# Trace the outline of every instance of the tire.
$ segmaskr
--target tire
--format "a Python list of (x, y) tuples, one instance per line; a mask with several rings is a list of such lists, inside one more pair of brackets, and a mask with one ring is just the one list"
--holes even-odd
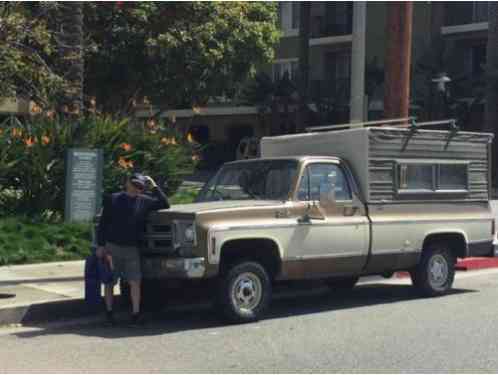
[(226, 319), (231, 322), (238, 323), (245, 323), (259, 320), (268, 308), (271, 299), (272, 287), (271, 281), (268, 273), (262, 265), (256, 262), (248, 261), (244, 261), (233, 265), (222, 275), (219, 281), (217, 300), (217, 305)]
[(429, 244), (422, 254), (419, 264), (410, 273), (413, 284), (420, 293), (424, 296), (432, 297), (446, 294), (452, 287), (454, 279), (456, 258), (455, 257), (446, 243), (438, 242)]
[(326, 282), (327, 286), (332, 290), (341, 291), (347, 291), (353, 289), (360, 277), (354, 276), (351, 277), (347, 277), (335, 278), (327, 279)]

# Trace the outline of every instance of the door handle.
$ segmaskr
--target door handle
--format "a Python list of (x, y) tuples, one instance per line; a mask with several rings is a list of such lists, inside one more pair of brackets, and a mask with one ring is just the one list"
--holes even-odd
[(307, 214), (306, 214), (303, 216), (298, 218), (297, 220), (298, 224), (303, 225), (311, 225), (311, 217)]

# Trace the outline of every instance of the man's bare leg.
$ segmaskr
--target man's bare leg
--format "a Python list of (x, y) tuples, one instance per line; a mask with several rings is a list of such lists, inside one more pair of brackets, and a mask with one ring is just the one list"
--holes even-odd
[(115, 325), (115, 321), (113, 313), (113, 308), (114, 286), (113, 284), (109, 284), (104, 286), (104, 293), (106, 308), (106, 312), (107, 320), (108, 324), (113, 325)]
[(132, 311), (134, 315), (140, 313), (141, 291), (141, 284), (140, 280), (135, 280), (133, 281), (129, 281), (132, 306)]
[(107, 311), (112, 311), (113, 309), (114, 285), (110, 284), (106, 285), (105, 284), (105, 289), (104, 291), (106, 307)]

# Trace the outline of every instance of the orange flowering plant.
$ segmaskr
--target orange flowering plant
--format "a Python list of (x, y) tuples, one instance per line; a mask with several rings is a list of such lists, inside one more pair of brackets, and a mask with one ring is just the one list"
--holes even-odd
[[(62, 218), (64, 206), (64, 167), (65, 153), (70, 147), (103, 148), (104, 160), (104, 191), (111, 192), (121, 189), (124, 177), (131, 172), (138, 171), (149, 174), (160, 184), (168, 181), (168, 194), (173, 194), (180, 184), (184, 175), (192, 172), (197, 161), (193, 154), (193, 145), (176, 132), (175, 128), (166, 123), (155, 122), (151, 129), (147, 126), (139, 126), (128, 119), (120, 119), (93, 115), (81, 120), (76, 132), (73, 134), (74, 127), (67, 121), (54, 116), (37, 116), (24, 123), (19, 122), (0, 124), (0, 214), (51, 215), (58, 218)], [(18, 192), (14, 195), (7, 192)]]

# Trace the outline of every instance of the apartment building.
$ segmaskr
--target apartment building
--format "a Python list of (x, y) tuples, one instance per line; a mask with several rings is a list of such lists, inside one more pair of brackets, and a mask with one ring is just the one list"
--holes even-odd
[[(344, 2), (312, 2), (310, 19), (311, 29), (309, 43), (309, 94), (316, 110), (326, 112), (319, 120), (332, 124), (350, 121), (351, 115), (351, 85), (353, 79), (360, 79), (363, 90), (363, 120), (381, 118), (383, 113), (383, 78), (386, 41), (386, 26), (387, 2), (352, 3)], [(462, 116), (468, 121), (476, 123), (482, 120), (484, 105), (483, 99), (475, 100), (482, 90), (482, 78), (486, 57), (488, 2), (446, 2), (441, 4), (443, 15), (440, 31), (443, 41), (443, 62), (442, 71), (449, 80), (446, 85), (446, 114)], [(433, 24), (433, 2), (415, 2), (413, 11), (411, 104), (410, 108), (413, 115), (424, 116), (425, 97), (428, 91), (437, 89), (425, 67), (431, 54), (431, 28)], [(279, 8), (279, 20), (283, 35), (277, 50), (273, 66), (265, 71), (277, 81), (285, 75), (297, 82), (299, 73), (299, 25), (300, 21), (299, 2), (281, 2)], [(354, 39), (360, 37), (357, 33), (364, 33), (364, 52), (353, 54)], [(358, 78), (353, 75), (354, 58), (364, 60), (356, 63), (364, 66), (366, 76)], [(365, 7), (364, 25), (353, 25), (354, 13)]]

